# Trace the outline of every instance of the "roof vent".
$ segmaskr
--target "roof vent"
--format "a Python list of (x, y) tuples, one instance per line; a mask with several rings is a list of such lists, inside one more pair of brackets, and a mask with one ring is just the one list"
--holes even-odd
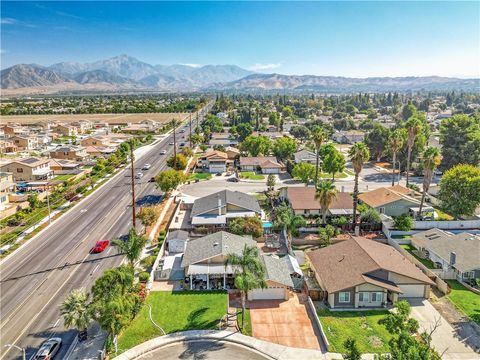
[(215, 247), (219, 245), (219, 242), (214, 242), (213, 246)]
[(338, 261), (341, 262), (345, 259), (346, 255), (344, 254), (342, 254), (342, 258)]

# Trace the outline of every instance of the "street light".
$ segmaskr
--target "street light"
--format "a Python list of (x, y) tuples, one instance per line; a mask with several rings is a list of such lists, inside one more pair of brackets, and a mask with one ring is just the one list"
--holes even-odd
[(26, 353), (25, 348), (23, 348), (13, 344), (7, 344), (3, 347), (9, 347), (7, 348), (13, 347), (21, 351), (22, 351), (22, 356), (23, 360), (26, 360)]

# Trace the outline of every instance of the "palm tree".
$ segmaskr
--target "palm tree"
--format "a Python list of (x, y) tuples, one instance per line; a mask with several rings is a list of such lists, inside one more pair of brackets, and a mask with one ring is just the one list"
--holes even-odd
[(299, 234), (298, 228), (306, 225), (306, 221), (303, 217), (299, 215), (295, 215), (291, 207), (286, 205), (282, 205), (277, 208), (274, 222), (275, 226), (282, 229), (286, 232), (287, 236), (287, 248), (289, 253), (292, 253), (291, 246), (291, 241), (292, 237)]
[(173, 130), (173, 146), (174, 154), (173, 167), (175, 170), (176, 166), (176, 129), (179, 124), (179, 121), (175, 119), (172, 119), (170, 122), (171, 126)]
[(354, 229), (356, 224), (356, 216), (358, 201), (358, 181), (359, 175), (363, 167), (363, 165), (370, 157), (370, 153), (368, 147), (363, 142), (359, 142), (354, 144), (349, 151), (349, 157), (352, 163), (354, 169), (355, 175), (353, 198), (354, 202), (353, 207), (353, 218), (352, 222)]
[[(396, 158), (398, 151), (402, 148), (404, 144), (405, 134), (403, 130), (404, 129), (397, 129), (391, 133), (389, 137), (389, 145), (392, 152), (392, 186), (394, 186), (395, 180), (395, 170)], [(399, 171), (400, 173), (400, 169), (399, 167)]]
[(435, 170), (440, 164), (441, 160), (440, 153), (439, 149), (432, 146), (428, 146), (423, 153), (423, 160), (422, 158), (424, 170), (423, 189), (419, 211), (419, 215), (421, 216), (422, 209), (424, 202), (425, 196), (429, 189)]
[(328, 181), (322, 181), (317, 184), (316, 188), (315, 199), (319, 201), (321, 209), (322, 215), (322, 224), (326, 226), (326, 217), (328, 209), (331, 204), (336, 197), (337, 193), (337, 190), (333, 182), (326, 180)]
[(82, 289), (75, 289), (67, 296), (63, 302), (60, 307), (60, 312), (64, 319), (64, 326), (67, 328), (73, 328), (77, 329), (81, 333), (86, 333), (88, 327), (92, 320), (91, 313), (89, 309), (89, 295)]
[(315, 184), (318, 181), (319, 165), (320, 149), (323, 143), (327, 138), (327, 133), (321, 128), (317, 126), (312, 130), (311, 137), (313, 142), (315, 146), (316, 154), (316, 158), (315, 179)]
[(119, 248), (120, 252), (124, 253), (131, 267), (134, 267), (135, 262), (141, 257), (142, 251), (145, 246), (146, 242), (146, 238), (142, 236), (137, 234), (135, 228), (131, 228), (129, 231), (128, 237), (126, 241), (119, 239), (115, 239), (111, 242)]
[(417, 136), (420, 132), (422, 128), (421, 122), (417, 117), (412, 117), (408, 119), (405, 125), (407, 130), (407, 154), (406, 185), (409, 186), (409, 175), (411, 159), (411, 153)]
[(240, 256), (234, 253), (228, 254), (225, 262), (225, 266), (230, 265), (235, 267), (235, 287), (240, 290), (241, 294), (242, 316), (241, 327), (242, 331), (244, 327), (244, 317), (246, 305), (246, 301), (249, 291), (259, 288), (266, 288), (267, 286), (265, 275), (265, 269), (260, 259), (258, 248), (254, 246), (249, 246), (245, 245)]

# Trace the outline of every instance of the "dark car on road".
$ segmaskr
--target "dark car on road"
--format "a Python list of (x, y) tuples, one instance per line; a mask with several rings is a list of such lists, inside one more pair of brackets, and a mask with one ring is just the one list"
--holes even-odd
[(50, 360), (54, 358), (62, 344), (62, 339), (57, 337), (53, 338), (51, 338), (45, 341), (37, 352), (31, 359), (34, 360)]
[(97, 242), (93, 248), (92, 247), (91, 253), (100, 253), (104, 251), (109, 244), (109, 240), (99, 240), (101, 241), (97, 241)]
[(235, 177), (230, 177), (232, 178), (228, 178), (227, 181), (230, 182), (239, 182), (239, 179)]

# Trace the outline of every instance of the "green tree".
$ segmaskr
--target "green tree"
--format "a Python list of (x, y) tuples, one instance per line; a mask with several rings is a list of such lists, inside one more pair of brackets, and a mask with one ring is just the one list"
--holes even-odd
[(245, 139), (253, 133), (253, 127), (248, 123), (242, 123), (237, 126), (236, 127), (236, 131), (238, 135), (238, 138), (240, 142), (244, 141)]
[(192, 134), (190, 137), (190, 141), (192, 142), (192, 146), (196, 147), (195, 146), (200, 144), (204, 142), (204, 137), (202, 135), (198, 134)]
[(245, 245), (241, 255), (233, 254), (234, 253), (228, 254), (225, 262), (225, 266), (232, 265), (235, 269), (235, 287), (240, 290), (241, 294), (242, 316), (241, 327), (242, 331), (244, 327), (244, 317), (247, 297), (249, 292), (255, 289), (267, 287), (265, 276), (265, 269), (260, 259), (258, 248), (255, 246), (249, 246)]
[(422, 124), (420, 120), (416, 117), (412, 117), (408, 119), (405, 125), (407, 132), (407, 157), (406, 180), (406, 185), (409, 186), (409, 176), (411, 160), (412, 150), (416, 139), (418, 135), (422, 129)]
[(270, 126), (271, 125), (273, 125), (277, 127), (278, 129), (280, 126), (280, 119), (279, 114), (275, 111), (271, 111), (268, 116)]
[(130, 266), (133, 268), (135, 264), (139, 259), (145, 246), (147, 241), (146, 238), (136, 233), (135, 228), (131, 228), (129, 231), (128, 237), (126, 241), (119, 239), (115, 239), (112, 241), (114, 245), (116, 245), (122, 254), (123, 253), (126, 257)]
[(404, 214), (393, 218), (395, 219), (394, 220), (394, 225), (395, 229), (402, 231), (409, 231), (412, 229), (413, 225), (413, 220), (408, 214)]
[(316, 157), (315, 174), (314, 178), (316, 183), (318, 180), (319, 167), (320, 157), (320, 150), (322, 145), (326, 140), (328, 138), (328, 134), (321, 128), (317, 126), (312, 129), (311, 136), (313, 142), (315, 147), (316, 153)]
[(136, 217), (141, 220), (142, 224), (146, 227), (150, 226), (154, 224), (157, 218), (157, 215), (154, 209), (150, 207), (142, 207), (138, 213), (137, 213)]
[(380, 224), (381, 224), (381, 217), (378, 211), (372, 208), (369, 208), (360, 214), (360, 222), (363, 224), (367, 224), (371, 226), (376, 226)]
[(275, 140), (273, 143), (272, 149), (274, 154), (278, 158), (283, 161), (285, 161), (292, 158), (297, 149), (297, 146), (295, 140), (287, 137), (283, 137)]
[(456, 218), (464, 216), (470, 216), (474, 214), (476, 209), (480, 204), (480, 168), (470, 165), (457, 165), (444, 173), (440, 182), (440, 187), (439, 198), (441, 201), (443, 207)]
[(326, 156), (323, 157), (323, 165), (322, 170), (326, 173), (332, 174), (332, 181), (335, 181), (335, 173), (342, 173), (345, 169), (345, 158), (337, 149), (333, 147), (333, 151), (329, 152)]
[(319, 202), (321, 210), (322, 216), (322, 224), (325, 225), (326, 223), (326, 218), (329, 207), (335, 199), (337, 195), (337, 190), (333, 182), (329, 181), (322, 181), (316, 184), (316, 188), (315, 199)]
[(368, 132), (365, 138), (365, 143), (368, 147), (371, 154), (375, 157), (377, 162), (379, 162), (387, 148), (390, 132), (390, 130), (378, 123), (375, 123), (372, 130)]
[(356, 340), (352, 338), (348, 338), (343, 344), (347, 352), (342, 355), (344, 360), (361, 360), (361, 355), (362, 355), (356, 344)]
[(450, 118), (443, 120), (440, 125), (440, 142), (442, 146), (442, 169), (448, 169), (459, 164), (467, 164), (475, 166), (480, 166), (480, 118), (471, 117), (466, 115), (455, 115)]
[(370, 157), (369, 148), (362, 142), (358, 142), (351, 147), (349, 151), (349, 157), (352, 163), (355, 175), (354, 183), (353, 200), (354, 200), (353, 207), (353, 228), (356, 224), (356, 217), (358, 202), (358, 194), (359, 192), (358, 187), (358, 183), (359, 175), (362, 170), (364, 162), (367, 162)]
[(331, 225), (327, 225), (324, 227), (320, 227), (318, 232), (319, 234), (320, 240), (323, 247), (329, 246), (331, 243), (331, 239), (338, 234), (338, 230), (334, 227)]
[(255, 238), (259, 238), (263, 235), (263, 231), (262, 222), (259, 218), (255, 217), (239, 217), (241, 218), (236, 218), (228, 222), (228, 231), (235, 234), (240, 235), (250, 235)]
[(212, 114), (207, 114), (206, 118), (204, 120), (201, 125), (204, 130), (208, 128), (210, 132), (221, 132), (223, 129), (223, 124), (221, 120), (216, 116)]
[(396, 159), (398, 152), (404, 145), (407, 135), (406, 130), (404, 129), (397, 129), (390, 133), (390, 134), (388, 142), (390, 150), (391, 150), (392, 154), (392, 186), (394, 186), (395, 178), (395, 169)]
[(256, 136), (250, 135), (242, 142), (240, 147), (242, 151), (243, 151), (254, 157), (261, 155), (268, 155), (270, 151), (271, 145), (271, 140), (264, 136)]
[(315, 168), (312, 164), (306, 163), (299, 163), (294, 166), (294, 167), (292, 171), (292, 176), (297, 179), (298, 179), (307, 186), (309, 182), (313, 180), (315, 175)]
[(173, 190), (186, 181), (186, 178), (182, 171), (179, 171), (171, 169), (160, 172), (155, 178), (155, 181), (158, 188), (160, 188), (163, 192), (168, 193)]
[(189, 147), (184, 147), (181, 152), (181, 156), (182, 154), (185, 158), (189, 158), (193, 156), (194, 154), (193, 150)]
[(287, 235), (287, 248), (291, 254), (291, 238), (294, 236), (298, 236), (299, 232), (299, 227), (306, 226), (306, 222), (303, 217), (299, 215), (295, 215), (291, 207), (286, 205), (282, 205), (275, 209), (275, 216), (274, 223), (275, 227), (279, 228), (285, 231)]
[(428, 191), (432, 180), (434, 175), (435, 169), (439, 166), (441, 161), (440, 152), (437, 148), (431, 146), (426, 148), (423, 154), (422, 159), (423, 167), (424, 171), (423, 186), (421, 201), (419, 209), (419, 215), (421, 215), (422, 210), (426, 194)]
[(64, 326), (68, 329), (73, 328), (81, 332), (86, 332), (88, 327), (92, 320), (91, 312), (89, 308), (89, 295), (82, 289), (76, 289), (71, 292), (67, 296), (60, 306), (60, 312), (63, 317), (64, 321)]
[(294, 125), (296, 126), (292, 126), (290, 130), (290, 134), (297, 139), (303, 141), (307, 140), (310, 136), (310, 131), (306, 126), (302, 125)]
[(402, 107), (402, 118), (405, 122), (406, 121), (417, 114), (417, 110), (415, 106), (410, 102)]
[(187, 166), (188, 162), (187, 158), (183, 155), (182, 154), (178, 154), (171, 157), (167, 160), (167, 165), (173, 169), (176, 170), (184, 170)]
[(275, 187), (276, 183), (276, 179), (275, 175), (271, 174), (269, 174), (266, 182), (267, 188), (272, 189)]
[(29, 205), (32, 210), (37, 208), (40, 207), (41, 203), (39, 199), (38, 198), (38, 194), (36, 193), (30, 193), (27, 198)]

